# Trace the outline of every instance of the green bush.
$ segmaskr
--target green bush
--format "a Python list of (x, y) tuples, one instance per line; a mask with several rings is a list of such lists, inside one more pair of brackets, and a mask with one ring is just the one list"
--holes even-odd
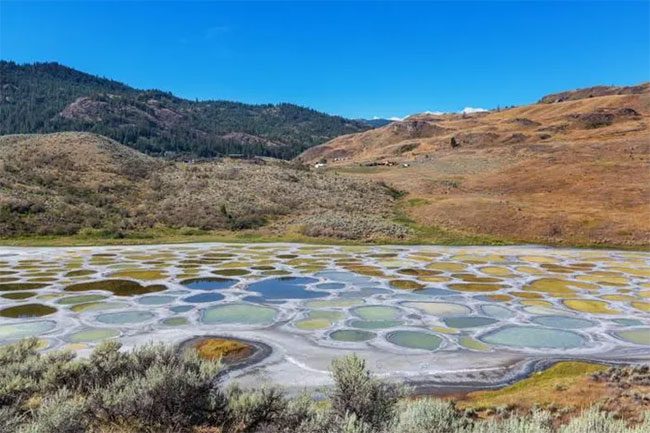
[(615, 419), (611, 413), (607, 413), (593, 408), (585, 412), (580, 416), (573, 419), (565, 426), (560, 429), (558, 433), (581, 433), (585, 432), (592, 433), (632, 433), (637, 430), (639, 433), (650, 431), (650, 419), (646, 419), (645, 428), (640, 429), (643, 425), (639, 426), (639, 429), (630, 429), (625, 421)]
[(276, 424), (280, 420), (287, 407), (287, 402), (282, 392), (275, 388), (263, 387), (257, 390), (247, 392), (241, 389), (237, 386), (234, 386), (229, 389), (228, 395), (226, 431), (235, 431), (241, 433), (256, 432), (261, 427)]
[(46, 398), (38, 408), (28, 424), (20, 428), (20, 433), (83, 433), (87, 431), (88, 427), (88, 419), (87, 415), (88, 407), (86, 400), (80, 396), (76, 396), (65, 388), (63, 388), (54, 394)]
[(418, 400), (402, 402), (399, 407), (398, 414), (394, 423), (392, 430), (395, 433), (454, 433), (459, 431), (469, 423), (453, 406), (450, 402), (429, 398), (423, 398)]
[(367, 368), (364, 360), (355, 355), (332, 361), (331, 371), (335, 382), (331, 397), (332, 409), (339, 417), (344, 418), (352, 413), (359, 420), (376, 429), (382, 428), (392, 420), (395, 414), (397, 403), (402, 394), (402, 390), (398, 386), (382, 382), (373, 377)]

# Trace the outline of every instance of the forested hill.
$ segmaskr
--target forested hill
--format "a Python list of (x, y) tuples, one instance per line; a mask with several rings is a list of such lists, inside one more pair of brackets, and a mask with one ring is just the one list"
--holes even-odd
[(146, 153), (155, 154), (209, 157), (227, 154), (259, 155), (290, 159), (308, 148), (341, 135), (367, 130), (371, 127), (362, 122), (329, 115), (288, 103), (255, 105), (224, 101), (192, 101), (176, 97), (170, 93), (156, 90), (138, 90), (118, 82), (84, 73), (55, 63), (39, 63), (22, 65), (0, 60), (0, 135), (7, 134), (68, 131), (90, 131), (107, 136)]

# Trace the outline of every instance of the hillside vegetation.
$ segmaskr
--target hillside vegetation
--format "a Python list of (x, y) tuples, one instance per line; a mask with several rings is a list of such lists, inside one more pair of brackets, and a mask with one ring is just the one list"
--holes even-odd
[(312, 236), (364, 239), (403, 237), (407, 231), (404, 227), (391, 222), (393, 199), (391, 191), (376, 183), (307, 170), (295, 164), (272, 159), (236, 160), (217, 160), (193, 163), (175, 162), (151, 157), (104, 137), (88, 133), (56, 133), (40, 135), (13, 135), (0, 137), (0, 236), (89, 234), (110, 237), (118, 237), (157, 227), (169, 227), (191, 231), (260, 229), (268, 234), (294, 232)]
[(209, 157), (228, 154), (260, 155), (281, 158), (291, 158), (307, 148), (324, 142), (339, 135), (367, 130), (370, 126), (362, 122), (329, 115), (292, 104), (279, 104), (253, 105), (224, 101), (189, 101), (158, 90), (138, 90), (118, 82), (94, 76), (54, 63), (40, 63), (21, 65), (0, 60), (0, 134), (33, 133), (68, 131), (87, 131), (101, 134), (146, 153), (157, 154)]
[(377, 180), (408, 193), (401, 204), (404, 217), (420, 227), (446, 229), (522, 242), (649, 246), (650, 239), (650, 84), (628, 87), (598, 87), (549, 95), (536, 104), (476, 114), (418, 115), (370, 131), (342, 136), (307, 150), (298, 159), (306, 163), (327, 162), (328, 168), (361, 178)]

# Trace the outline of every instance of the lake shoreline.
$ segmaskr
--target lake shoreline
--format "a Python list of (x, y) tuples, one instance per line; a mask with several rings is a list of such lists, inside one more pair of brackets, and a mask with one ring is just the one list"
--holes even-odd
[(101, 238), (91, 238), (76, 236), (35, 236), (0, 238), (0, 248), (8, 248), (12, 247), (23, 248), (33, 247), (38, 248), (93, 247), (167, 245), (220, 243), (245, 244), (301, 244), (321, 246), (410, 246), (477, 247), (497, 247), (502, 246), (552, 248), (560, 249), (603, 250), (617, 250), (635, 252), (650, 252), (650, 245), (605, 244), (597, 243), (548, 243), (517, 240), (495, 239), (488, 239), (470, 242), (461, 240), (451, 242), (429, 241), (418, 238), (413, 240), (386, 239), (368, 240), (357, 240), (311, 237), (295, 234), (279, 235), (268, 235), (255, 232), (245, 233), (227, 232), (214, 234), (196, 235), (165, 235), (149, 237)]
[[(620, 357), (606, 357), (554, 356), (549, 358), (544, 357), (523, 359), (502, 367), (495, 367), (495, 370), (503, 369), (504, 373), (500, 379), (466, 381), (440, 380), (429, 380), (419, 381), (401, 377), (384, 376), (383, 378), (401, 383), (407, 387), (407, 394), (411, 397), (421, 397), (428, 396), (442, 398), (463, 398), (473, 392), (499, 390), (515, 384), (547, 370), (561, 362), (579, 362), (610, 367), (632, 365), (650, 362), (650, 357)], [(252, 346), (256, 349), (251, 356), (233, 363), (225, 363), (223, 368), (215, 379), (217, 381), (236, 382), (238, 378), (246, 377), (246, 371), (262, 367), (274, 352), (272, 346), (258, 340), (221, 334), (213, 334), (196, 336), (185, 340), (176, 346), (180, 352), (191, 349), (194, 344), (206, 339), (226, 339), (244, 343)], [(298, 389), (294, 385), (278, 382), (277, 386), (288, 389)], [(312, 391), (322, 392), (322, 388), (328, 388), (328, 384), (314, 387)], [(310, 390), (306, 387), (299, 392)], [(476, 372), (482, 371), (478, 368)]]

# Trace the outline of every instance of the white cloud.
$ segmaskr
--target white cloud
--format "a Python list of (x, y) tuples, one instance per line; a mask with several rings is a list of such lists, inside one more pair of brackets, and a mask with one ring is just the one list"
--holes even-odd
[[(438, 116), (448, 114), (452, 114), (452, 112), (434, 111), (425, 111), (421, 112), (412, 114), (401, 117), (395, 116), (386, 118), (391, 121), (402, 121), (412, 116), (423, 115), (427, 115)], [(490, 111), (484, 108), (472, 107), (466, 107), (456, 113), (461, 114), (470, 114), (484, 112)], [(378, 117), (373, 117), (373, 119), (378, 119)]]
[(459, 113), (464, 114), (470, 114), (474, 113), (485, 112), (489, 110), (482, 108), (468, 107), (466, 107), (460, 111), (459, 112)]

